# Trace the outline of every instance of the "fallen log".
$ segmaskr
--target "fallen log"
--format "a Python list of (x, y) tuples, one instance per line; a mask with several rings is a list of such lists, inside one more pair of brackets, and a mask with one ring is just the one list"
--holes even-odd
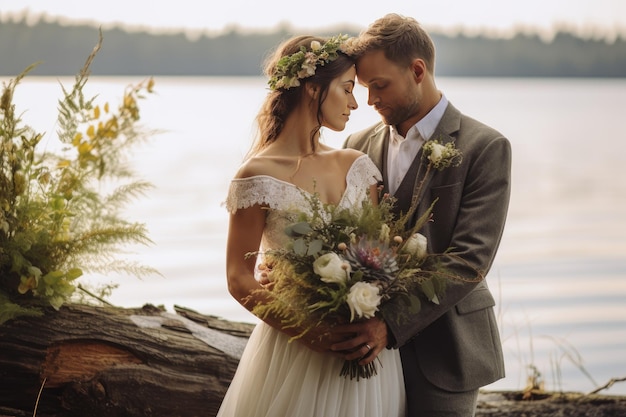
[[(47, 310), (43, 317), (21, 318), (0, 325), (0, 417), (195, 417), (215, 416), (252, 329), (252, 324), (231, 322), (217, 317), (203, 315), (181, 307), (175, 307), (175, 314), (150, 305), (135, 309), (78, 305), (66, 305), (58, 311)], [(626, 397), (592, 394), (544, 392), (525, 402), (523, 392), (480, 392), (476, 417), (526, 417), (551, 415), (621, 417), (626, 415)]]
[(189, 417), (215, 415), (234, 372), (253, 325), (230, 322), (216, 317), (202, 315), (180, 307), (175, 308), (176, 313), (170, 313), (150, 305), (137, 309), (68, 305), (57, 311), (46, 311), (43, 317), (15, 319), (0, 326), (0, 415), (13, 417), (32, 416), (36, 406), (38, 417), (77, 416), (85, 417), (148, 416)]

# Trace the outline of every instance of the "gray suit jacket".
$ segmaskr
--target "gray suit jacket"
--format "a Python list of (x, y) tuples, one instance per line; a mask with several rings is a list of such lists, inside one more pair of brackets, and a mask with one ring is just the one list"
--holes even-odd
[[(439, 305), (423, 301), (420, 311), (400, 323), (395, 320), (401, 311), (406, 314), (406, 306), (399, 303), (386, 303), (381, 311), (391, 333), (392, 347), (400, 347), (401, 353), (415, 355), (423, 373), (431, 383), (449, 391), (466, 391), (476, 389), (504, 377), (503, 354), (493, 308), (495, 301), (484, 280), (477, 282), (477, 270), (484, 276), (489, 271), (501, 239), (507, 213), (510, 192), (511, 150), (509, 141), (495, 130), (462, 114), (449, 103), (440, 123), (431, 139), (454, 142), (463, 155), (461, 166), (431, 172), (424, 185), (423, 197), (418, 208), (418, 216), (427, 210), (433, 201), (438, 200), (433, 209), (434, 217), (421, 232), (428, 238), (429, 252), (440, 253), (451, 247), (464, 261), (448, 261), (447, 267), (472, 282), (454, 281), (449, 285), (444, 298)], [(389, 128), (380, 123), (349, 136), (344, 145), (367, 153), (386, 177), (386, 150), (389, 138)], [(425, 169), (417, 173), (416, 185), (423, 178)], [(404, 369), (405, 377), (409, 378), (415, 370)], [(411, 195), (395, 195), (399, 199), (410, 199)]]

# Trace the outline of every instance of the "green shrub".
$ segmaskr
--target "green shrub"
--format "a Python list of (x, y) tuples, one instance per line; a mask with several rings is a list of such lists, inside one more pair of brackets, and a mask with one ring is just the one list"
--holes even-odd
[(19, 83), (35, 65), (31, 66), (3, 87), (0, 106), (0, 324), (19, 315), (41, 314), (41, 307), (49, 305), (57, 309), (71, 298), (77, 288), (77, 279), (87, 272), (125, 272), (140, 276), (157, 271), (130, 261), (117, 259), (121, 246), (131, 244), (151, 244), (144, 224), (123, 220), (120, 210), (133, 199), (144, 194), (152, 185), (138, 179), (128, 163), (129, 148), (148, 137), (149, 133), (139, 126), (140, 115), (138, 101), (153, 90), (153, 80), (149, 79), (137, 85), (127, 87), (121, 104), (114, 110), (108, 103), (98, 104), (94, 98), (86, 99), (82, 93), (89, 76), (89, 68), (102, 42), (102, 37), (76, 77), (72, 89), (62, 88), (63, 98), (58, 101), (58, 125), (57, 136), (62, 146), (57, 154), (40, 150), (43, 135), (22, 122), (13, 102), (14, 92)]

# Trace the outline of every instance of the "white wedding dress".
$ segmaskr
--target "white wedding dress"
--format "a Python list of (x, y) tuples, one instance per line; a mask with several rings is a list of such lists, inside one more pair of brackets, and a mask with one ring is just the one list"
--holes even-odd
[[(377, 375), (367, 379), (352, 379), (340, 375), (344, 360), (334, 355), (315, 352), (297, 341), (289, 342), (289, 336), (262, 322), (255, 327), (250, 337), (236, 372), (218, 413), (218, 417), (397, 417), (405, 416), (405, 391), (399, 351), (386, 349), (382, 351), (377, 362)], [(285, 242), (284, 226), (293, 220), (293, 209), (301, 210), (307, 206), (302, 190), (291, 184), (266, 175), (234, 180), (231, 183), (225, 207), (231, 212), (257, 204), (265, 205), (269, 208), (261, 245), (265, 249), (278, 247)], [(367, 198), (369, 185), (373, 184), (381, 177), (379, 171), (367, 156), (363, 155), (355, 160), (346, 177), (346, 189), (339, 204), (345, 207), (358, 207), (360, 202)]]

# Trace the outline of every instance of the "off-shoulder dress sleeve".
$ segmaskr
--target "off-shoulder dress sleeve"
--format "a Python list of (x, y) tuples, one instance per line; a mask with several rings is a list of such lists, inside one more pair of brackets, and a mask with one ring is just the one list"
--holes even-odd
[(341, 203), (343, 207), (352, 207), (357, 208), (361, 206), (361, 202), (369, 198), (370, 186), (379, 183), (382, 179), (380, 172), (371, 159), (366, 155), (361, 155), (353, 163), (346, 176), (346, 190), (342, 199)]
[(229, 213), (233, 213), (240, 209), (247, 208), (257, 204), (275, 209), (287, 210), (293, 208), (297, 196), (296, 187), (289, 183), (275, 179), (273, 177), (261, 175), (247, 178), (236, 178), (231, 181), (226, 199), (223, 204)]
[(382, 180), (382, 175), (374, 163), (369, 157), (368, 155), (360, 155), (353, 163), (347, 175), (347, 184), (362, 185), (364, 184), (368, 186), (376, 184)]

